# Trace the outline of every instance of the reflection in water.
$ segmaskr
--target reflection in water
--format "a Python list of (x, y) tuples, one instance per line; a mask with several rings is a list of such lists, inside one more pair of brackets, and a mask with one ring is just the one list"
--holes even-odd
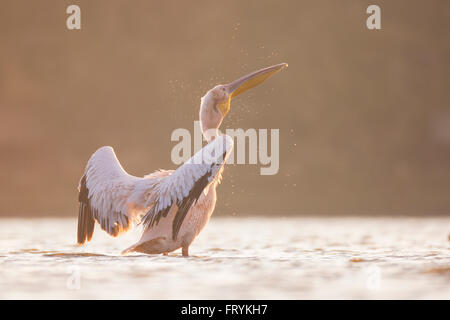
[(45, 299), (49, 298), (118, 299), (194, 299), (198, 298), (213, 299), (298, 299), (337, 298), (341, 299), (398, 298), (414, 299), (421, 298), (450, 298), (450, 243), (448, 238), (450, 218), (214, 218), (191, 247), (192, 256), (184, 259), (178, 251), (167, 256), (136, 254), (121, 256), (119, 252), (139, 239), (139, 229), (118, 238), (111, 238), (97, 228), (92, 242), (85, 246), (76, 246), (76, 219), (0, 219), (0, 298)]

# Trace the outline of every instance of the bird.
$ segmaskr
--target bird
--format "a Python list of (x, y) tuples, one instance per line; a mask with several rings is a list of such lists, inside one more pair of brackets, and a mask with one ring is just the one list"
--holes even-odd
[(216, 187), (221, 181), (225, 163), (233, 148), (233, 139), (229, 136), (219, 134), (219, 127), (229, 111), (232, 99), (250, 89), (260, 84), (273, 75), (286, 67), (288, 63), (282, 63), (264, 68), (246, 75), (225, 85), (217, 85), (208, 91), (201, 99), (199, 115), (201, 131), (208, 144), (175, 170), (158, 170), (141, 178), (128, 174), (123, 168), (111, 146), (104, 146), (95, 151), (88, 161), (78, 185), (78, 193), (79, 207), (77, 233), (77, 244), (82, 245), (91, 240), (94, 232), (95, 224), (99, 224), (102, 230), (114, 237), (126, 232), (138, 225), (143, 225), (143, 230), (139, 241), (123, 251), (122, 255), (134, 252), (148, 254), (161, 254), (165, 255), (181, 248), (182, 256), (189, 256), (189, 247), (208, 222), (214, 210), (217, 198)]

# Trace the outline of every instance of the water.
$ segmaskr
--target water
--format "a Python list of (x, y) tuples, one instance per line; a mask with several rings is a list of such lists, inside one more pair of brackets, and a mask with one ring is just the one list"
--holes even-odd
[(450, 299), (450, 263), (449, 218), (226, 218), (214, 217), (190, 248), (191, 257), (183, 258), (178, 250), (168, 256), (138, 254), (121, 257), (120, 252), (139, 238), (139, 229), (116, 239), (109, 237), (97, 227), (92, 242), (83, 247), (75, 245), (76, 219), (0, 219), (0, 298), (5, 299), (251, 299), (317, 299), (322, 298), (355, 299)]

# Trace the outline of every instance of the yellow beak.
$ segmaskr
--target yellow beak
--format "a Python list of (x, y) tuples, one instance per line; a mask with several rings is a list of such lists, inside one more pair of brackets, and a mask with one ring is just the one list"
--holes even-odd
[(222, 103), (218, 106), (224, 117), (227, 114), (230, 108), (231, 99), (256, 86), (260, 84), (273, 75), (289, 65), (286, 63), (282, 63), (273, 66), (267, 67), (257, 71), (253, 72), (230, 83), (226, 85), (229, 96), (228, 100)]

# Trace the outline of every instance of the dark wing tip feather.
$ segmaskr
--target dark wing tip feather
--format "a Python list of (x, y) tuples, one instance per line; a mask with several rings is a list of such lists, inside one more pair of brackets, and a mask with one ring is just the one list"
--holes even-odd
[(77, 234), (77, 240), (78, 244), (83, 244), (87, 241), (91, 241), (93, 234), (95, 225), (95, 221), (90, 207), (89, 198), (89, 191), (86, 185), (86, 177), (84, 174), (80, 182), (80, 187), (79, 194), (78, 198), (80, 203), (79, 206), (78, 227)]

